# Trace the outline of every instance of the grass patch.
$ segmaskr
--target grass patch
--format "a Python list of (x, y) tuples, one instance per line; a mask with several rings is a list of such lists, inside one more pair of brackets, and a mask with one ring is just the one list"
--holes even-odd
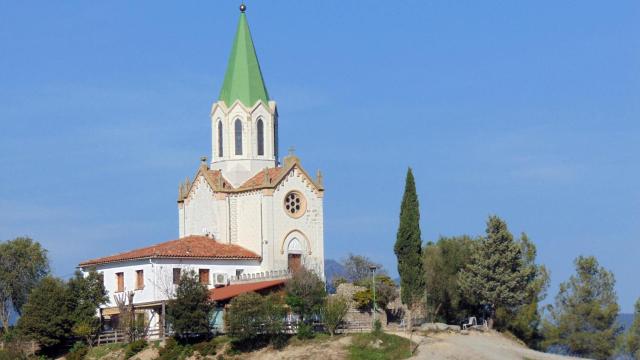
[(411, 357), (410, 340), (391, 334), (386, 334), (382, 333), (368, 333), (356, 334), (352, 336), (352, 344), (348, 347), (349, 353), (349, 359), (358, 360), (362, 359), (367, 360), (396, 360), (405, 359)]
[(126, 347), (126, 344), (119, 343), (110, 344), (97, 346), (91, 348), (85, 357), (87, 359), (96, 360), (101, 358), (112, 352)]

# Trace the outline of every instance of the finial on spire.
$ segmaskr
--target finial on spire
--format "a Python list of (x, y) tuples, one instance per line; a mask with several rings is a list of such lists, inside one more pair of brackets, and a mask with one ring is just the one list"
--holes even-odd
[(245, 6), (244, 2), (242, 2), (239, 8), (242, 13), (244, 13), (246, 10), (246, 4)]

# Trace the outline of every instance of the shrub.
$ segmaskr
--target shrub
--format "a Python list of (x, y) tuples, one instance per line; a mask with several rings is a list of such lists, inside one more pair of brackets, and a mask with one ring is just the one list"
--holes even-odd
[(378, 319), (376, 319), (374, 323), (373, 330), (372, 332), (377, 335), (381, 334), (382, 332), (382, 325), (380, 320)]
[(146, 340), (142, 339), (139, 339), (128, 344), (125, 351), (125, 358), (128, 359), (130, 358), (141, 351), (146, 348), (148, 344), (147, 344)]
[(348, 303), (343, 297), (337, 296), (333, 296), (327, 299), (321, 311), (322, 319), (327, 330), (332, 337), (334, 335), (337, 328), (342, 322), (348, 311), (349, 307)]
[(297, 338), (302, 340), (307, 339), (312, 339), (315, 335), (315, 334), (311, 325), (303, 322), (299, 324), (297, 331)]
[(278, 350), (283, 349), (287, 345), (289, 338), (288, 334), (281, 333), (280, 334), (276, 334), (271, 337), (271, 344), (273, 348)]
[(79, 341), (75, 343), (74, 344), (70, 350), (69, 354), (66, 357), (67, 360), (82, 360), (87, 354), (89, 350), (87, 346), (82, 342)]
[(196, 351), (202, 356), (216, 355), (216, 352), (217, 344), (214, 338), (213, 340), (198, 343), (193, 346), (194, 351)]

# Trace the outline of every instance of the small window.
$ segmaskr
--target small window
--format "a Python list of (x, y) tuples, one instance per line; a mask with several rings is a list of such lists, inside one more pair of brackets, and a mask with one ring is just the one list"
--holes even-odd
[(199, 269), (199, 279), (200, 283), (204, 285), (208, 285), (210, 281), (209, 274), (209, 269)]
[(218, 124), (218, 157), (223, 157), (223, 126), (221, 121), (219, 121)]
[(139, 290), (144, 288), (144, 274), (143, 270), (136, 270), (136, 289), (138, 289)]
[(179, 268), (173, 268), (173, 284), (177, 285), (178, 284), (180, 283), (181, 271), (181, 269)]
[(124, 274), (123, 272), (119, 272), (115, 274), (116, 276), (116, 281), (117, 285), (116, 292), (123, 292), (124, 290)]
[(257, 123), (257, 155), (261, 155), (260, 156), (264, 155), (264, 124), (262, 120), (263, 119), (259, 119)]
[(234, 126), (235, 128), (235, 155), (242, 155), (242, 136), (243, 138), (242, 129), (242, 123), (240, 119), (236, 119)]
[(236, 278), (240, 278), (244, 271), (243, 269), (236, 269)]

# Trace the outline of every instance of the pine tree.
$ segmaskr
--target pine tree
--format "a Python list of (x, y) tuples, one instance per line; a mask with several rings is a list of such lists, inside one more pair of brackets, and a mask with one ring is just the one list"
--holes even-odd
[(486, 236), (480, 240), (467, 266), (460, 272), (459, 283), (461, 290), (468, 298), (473, 299), (489, 308), (490, 312), (489, 327), (493, 325), (496, 308), (511, 308), (521, 305), (525, 302), (528, 291), (528, 282), (531, 278), (531, 268), (524, 266), (521, 246), (514, 240), (512, 235), (509, 231), (505, 222), (496, 216), (490, 216), (487, 223)]
[(614, 289), (615, 283), (614, 275), (600, 266), (594, 257), (579, 257), (575, 262), (577, 274), (570, 277), (568, 281), (561, 284), (554, 306), (550, 308), (550, 319), (545, 322), (543, 327), (545, 336), (544, 347), (555, 349), (577, 356), (598, 359), (607, 359), (612, 355), (616, 342), (616, 338), (621, 330), (616, 320), (619, 309), (617, 302), (617, 297)]
[(406, 177), (405, 191), (403, 196), (400, 213), (400, 221), (394, 251), (397, 257), (398, 265), (398, 272), (400, 276), (401, 294), (402, 303), (411, 306), (415, 305), (424, 295), (425, 289), (425, 280), (422, 259), (422, 248), (421, 233), (419, 223), (420, 218), (418, 198), (413, 173), (409, 167)]
[(635, 305), (635, 311), (633, 323), (626, 333), (624, 337), (624, 350), (630, 354), (635, 359), (640, 359), (640, 300), (639, 298)]

